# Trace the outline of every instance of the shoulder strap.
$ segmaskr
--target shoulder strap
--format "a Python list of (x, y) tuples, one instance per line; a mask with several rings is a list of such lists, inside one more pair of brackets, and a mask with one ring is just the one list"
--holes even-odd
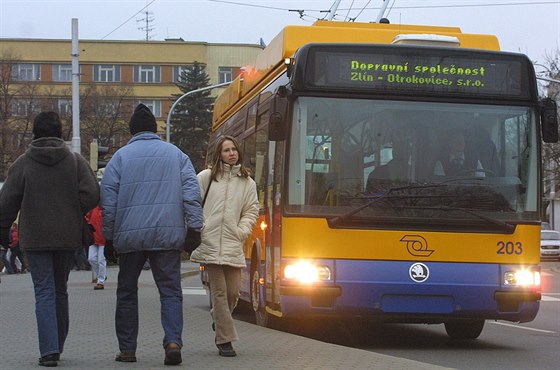
[(209, 182), (205, 192), (203, 200), (201, 205), (202, 207), (203, 208), (205, 204), (210, 188), (213, 181), (212, 178), (211, 173), (210, 175)]

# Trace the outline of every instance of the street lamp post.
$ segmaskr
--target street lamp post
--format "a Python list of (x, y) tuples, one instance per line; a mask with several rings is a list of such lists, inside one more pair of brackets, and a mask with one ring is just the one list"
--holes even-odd
[(178, 98), (172, 105), (168, 113), (166, 121), (166, 141), (170, 143), (170, 119), (176, 105), (185, 97), (194, 93), (210, 90), (216, 88), (223, 87), (229, 85), (233, 81), (229, 81), (227, 82), (226, 82), (197, 89), (187, 92)]

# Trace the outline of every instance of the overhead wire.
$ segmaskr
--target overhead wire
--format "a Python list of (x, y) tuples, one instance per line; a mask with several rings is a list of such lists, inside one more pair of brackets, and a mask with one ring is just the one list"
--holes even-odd
[[(510, 6), (531, 5), (549, 5), (560, 4), (560, 1), (555, 0), (553, 1), (534, 1), (526, 2), (492, 3), (480, 4), (482, 3), (472, 4), (440, 5), (395, 6), (393, 2), (392, 9), (421, 9), (444, 8), (457, 8), (480, 7)], [(252, 4), (240, 2), (224, 0), (208, 0), (206, 1), (251, 7), (287, 11), (291, 10), (293, 9), (269, 6), (264, 5)], [(325, 9), (302, 9), (303, 12), (325, 12)], [(367, 6), (371, 2), (370, 0), (362, 10), (373, 10), (380, 9), (380, 7), (374, 7), (368, 8)], [(341, 11), (348, 10), (341, 7)]]
[(371, 1), (372, 0), (369, 0), (362, 8), (355, 17), (348, 19), (352, 22), (354, 22), (361, 14), (367, 7)]
[(345, 22), (348, 19), (350, 18), (348, 17), (351, 10), (353, 6), (354, 2), (354, 0), (352, 0), (352, 2), (344, 19)]
[(119, 29), (123, 26), (140, 13), (145, 9), (149, 7), (150, 5), (156, 1), (157, 0), (152, 0), (151, 2), (146, 5), (130, 17), (117, 27), (106, 35), (99, 40), (102, 40), (104, 39)]
[(391, 13), (391, 11), (393, 8), (396, 2), (396, 0), (393, 0), (393, 2), (391, 6), (390, 4), (389, 11), (388, 9), (386, 16), (385, 14), (385, 18), (388, 18), (390, 13)]

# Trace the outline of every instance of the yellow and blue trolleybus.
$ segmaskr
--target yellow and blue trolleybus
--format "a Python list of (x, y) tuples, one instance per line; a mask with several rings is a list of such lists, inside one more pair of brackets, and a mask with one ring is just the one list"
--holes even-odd
[(443, 323), (451, 338), (473, 339), (479, 336), (486, 320), (531, 321), (536, 317), (541, 296), (539, 244), (542, 190), (541, 183), (541, 143), (559, 140), (555, 102), (539, 98), (533, 65), (525, 55), (500, 51), (497, 39), (490, 35), (463, 34), (459, 28), (320, 21), (311, 26), (287, 26), (271, 43), (216, 100), (209, 153), (220, 134), (235, 135), (243, 144), (244, 157), (258, 186), (262, 216), (245, 246), (247, 265), (243, 277), (242, 299), (250, 303), (259, 325), (267, 325), (271, 319), (297, 317), (362, 317), (393, 322)]

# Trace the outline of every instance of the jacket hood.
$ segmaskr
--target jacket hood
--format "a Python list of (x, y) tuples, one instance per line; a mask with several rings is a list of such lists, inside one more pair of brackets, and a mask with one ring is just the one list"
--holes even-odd
[(70, 151), (67, 147), (65, 142), (62, 139), (54, 137), (44, 137), (32, 141), (32, 142), (26, 152), (27, 156), (37, 162), (49, 166), (54, 166), (69, 155)]

